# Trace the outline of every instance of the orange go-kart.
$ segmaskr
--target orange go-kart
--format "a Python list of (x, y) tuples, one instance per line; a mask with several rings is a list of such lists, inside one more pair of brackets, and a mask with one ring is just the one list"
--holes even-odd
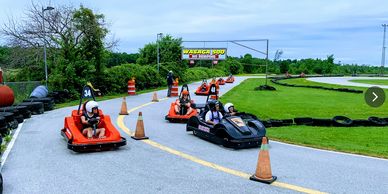
[(231, 75), (226, 79), (226, 83), (233, 83), (235, 80), (234, 76), (232, 75)]
[(196, 95), (200, 95), (207, 96), (209, 92), (210, 87), (210, 83), (208, 86), (206, 79), (205, 81), (204, 79), (201, 85), (202, 86), (199, 86), (195, 92)]
[[(193, 100), (191, 100), (190, 93), (188, 95), (189, 102), (190, 100), (191, 107), (193, 110), (189, 115), (185, 115), (187, 110), (185, 106), (186, 105), (182, 105), (180, 114), (178, 114), (175, 112), (175, 108), (176, 102), (171, 103), (170, 109), (168, 115), (165, 116), (165, 119), (171, 122), (185, 122), (192, 116), (194, 116), (198, 114), (197, 109), (196, 111), (195, 105)], [(182, 97), (182, 93), (185, 89), (186, 90), (189, 92), (188, 86), (185, 84), (184, 84), (181, 89), (181, 91), (178, 99), (177, 100), (177, 101), (181, 99)]]
[(85, 106), (88, 101), (87, 101), (82, 105), (82, 99), (92, 97), (94, 101), (95, 99), (93, 92), (90, 86), (84, 86), (81, 95), (78, 110), (73, 110), (71, 116), (65, 118), (64, 123), (64, 127), (61, 131), (61, 135), (67, 140), (67, 148), (72, 150), (76, 152), (81, 152), (100, 151), (113, 149), (122, 146), (126, 145), (126, 139), (123, 137), (121, 137), (119, 132), (113, 125), (111, 121), (110, 116), (103, 114), (102, 110), (98, 110), (98, 112), (100, 119), (99, 125), (94, 128), (105, 128), (105, 138), (101, 138), (101, 139), (93, 137), (92, 139), (89, 139), (83, 135), (81, 131), (83, 128), (81, 121), (81, 117), (85, 111)]
[(218, 85), (225, 85), (225, 80), (223, 78), (219, 78), (217, 81)]

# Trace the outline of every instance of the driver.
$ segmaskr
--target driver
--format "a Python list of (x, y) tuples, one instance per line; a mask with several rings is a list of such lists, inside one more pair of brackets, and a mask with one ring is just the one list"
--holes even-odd
[(205, 118), (206, 123), (213, 125), (220, 123), (220, 122), (223, 117), (223, 116), (219, 110), (219, 102), (217, 101), (211, 101), (210, 100), (209, 105), (210, 110), (206, 113)]
[(205, 82), (203, 82), (201, 86), (201, 92), (206, 92), (207, 90), (207, 83)]
[(237, 114), (237, 110), (235, 109), (233, 104), (231, 103), (226, 103), (224, 107), (224, 109), (227, 115), (231, 116), (235, 116)]
[(88, 138), (88, 139), (92, 139), (94, 131), (94, 127), (96, 128), (94, 136), (95, 135), (99, 137), (97, 138), (105, 138), (105, 128), (97, 128), (97, 127), (100, 122), (100, 118), (98, 112), (98, 103), (95, 101), (90, 101), (84, 104), (86, 110), (81, 117), (81, 121), (83, 125), (82, 134)]
[(183, 110), (181, 113), (182, 108), (185, 108), (187, 110), (186, 115), (190, 115), (192, 113), (193, 109), (192, 110), (191, 105), (189, 97), (189, 92), (187, 90), (183, 90), (182, 93), (181, 98), (176, 100), (175, 108), (175, 112), (178, 114), (184, 115), (183, 114)]

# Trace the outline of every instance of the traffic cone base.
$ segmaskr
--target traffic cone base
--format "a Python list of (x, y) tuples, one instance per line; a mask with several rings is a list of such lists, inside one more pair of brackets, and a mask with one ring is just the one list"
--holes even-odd
[(121, 109), (119, 115), (128, 115), (127, 106), (126, 102), (125, 97), (123, 97), (123, 101), (121, 107)]
[(263, 179), (259, 178), (254, 175), (253, 174), (250, 178), (250, 180), (251, 180), (264, 183), (269, 184), (270, 184), (276, 180), (277, 178), (276, 176), (272, 176), (272, 178), (268, 179)]
[(146, 136), (140, 137), (131, 136), (132, 139), (139, 140), (149, 139), (150, 138)]

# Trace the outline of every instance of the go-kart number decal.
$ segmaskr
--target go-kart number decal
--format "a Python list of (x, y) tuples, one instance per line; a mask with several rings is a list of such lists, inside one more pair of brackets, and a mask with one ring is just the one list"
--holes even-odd
[(216, 91), (215, 89), (217, 88), (213, 87), (211, 89), (212, 94), (213, 93), (217, 92)]
[(210, 128), (209, 128), (205, 126), (199, 125), (198, 129), (202, 131), (209, 132), (210, 132)]
[(87, 87), (84, 91), (84, 97), (91, 97), (92, 95), (91, 94), (91, 90), (88, 88)]
[(246, 126), (245, 125), (245, 124), (241, 118), (237, 117), (233, 118), (230, 119), (234, 122), (234, 123), (240, 127)]

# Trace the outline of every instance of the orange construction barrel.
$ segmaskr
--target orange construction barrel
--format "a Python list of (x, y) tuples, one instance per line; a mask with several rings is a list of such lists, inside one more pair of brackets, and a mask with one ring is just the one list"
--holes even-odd
[(176, 78), (173, 83), (173, 85), (171, 89), (171, 96), (178, 96), (178, 89), (179, 91), (178, 85), (179, 83), (178, 78)]
[(136, 95), (135, 80), (133, 77), (132, 79), (128, 81), (128, 95)]

